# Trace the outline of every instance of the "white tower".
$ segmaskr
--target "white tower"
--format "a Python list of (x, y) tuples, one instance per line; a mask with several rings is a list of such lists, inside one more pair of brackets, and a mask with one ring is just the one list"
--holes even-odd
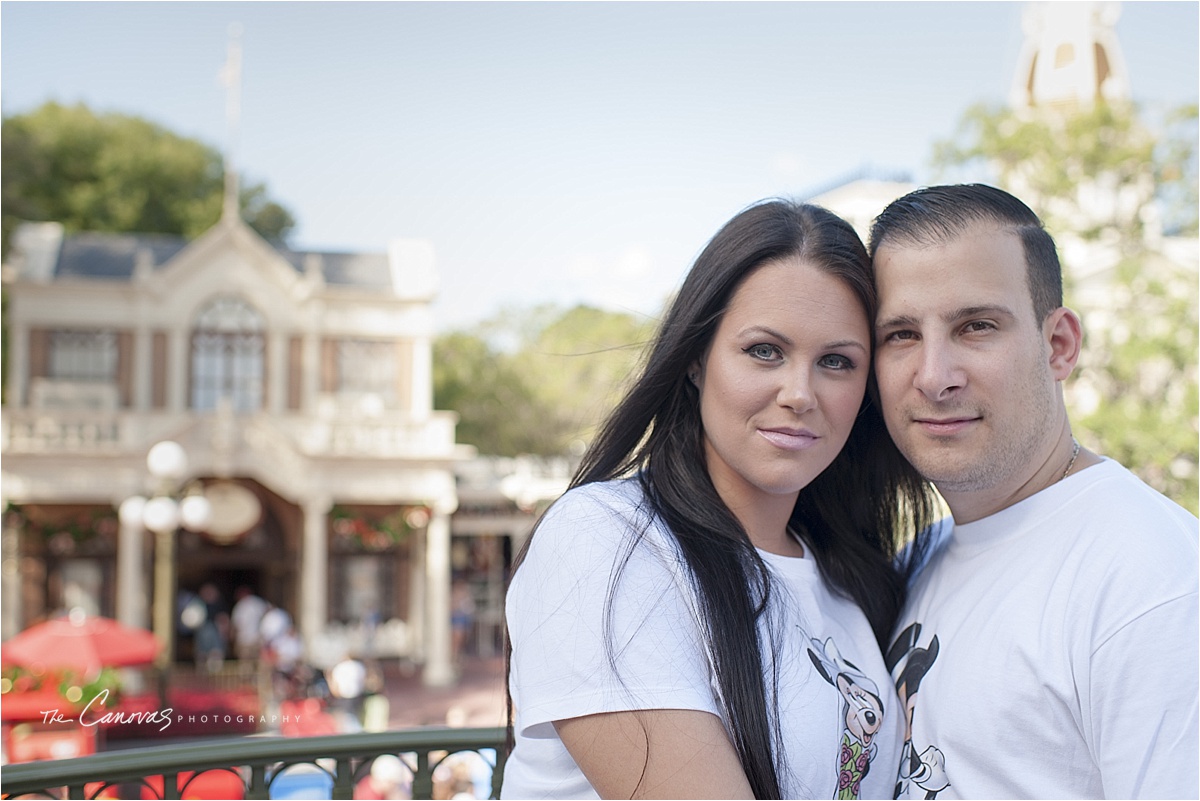
[(1030, 2), (1023, 14), (1022, 25), (1025, 36), (1008, 102), (1015, 109), (1036, 107), (1088, 108), (1099, 98), (1110, 102), (1130, 99), (1128, 71), (1113, 28), (1120, 14), (1119, 2)]

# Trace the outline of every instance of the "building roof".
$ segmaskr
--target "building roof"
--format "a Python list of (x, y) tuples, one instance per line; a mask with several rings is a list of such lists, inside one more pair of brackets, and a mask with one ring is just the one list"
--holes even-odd
[(359, 253), (298, 251), (278, 249), (279, 254), (301, 273), (305, 272), (307, 263), (316, 263), (326, 284), (350, 286), (362, 288), (391, 289), (392, 280), (387, 253)]
[[(30, 223), (21, 225), (13, 241), (9, 262), (21, 278), (46, 282), (64, 279), (132, 280), (141, 260), (150, 271), (160, 269), (184, 249), (190, 241), (180, 236), (165, 234), (139, 234), (88, 232), (65, 234), (58, 223)], [(327, 285), (372, 289), (391, 289), (392, 279), (388, 254), (309, 251), (275, 248), (276, 252), (301, 275), (313, 268), (320, 273)]]
[(89, 232), (64, 236), (52, 276), (56, 279), (65, 278), (128, 279), (132, 277), (140, 252), (150, 259), (152, 265), (160, 265), (168, 261), (186, 246), (187, 240), (181, 237), (161, 234), (118, 234)]

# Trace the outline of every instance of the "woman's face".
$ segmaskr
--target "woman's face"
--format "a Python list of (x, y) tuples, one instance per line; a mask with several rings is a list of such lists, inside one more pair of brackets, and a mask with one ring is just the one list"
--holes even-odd
[(735, 292), (700, 363), (697, 377), (708, 470), (720, 497), (735, 515), (752, 504), (794, 501), (799, 491), (826, 469), (844, 446), (861, 405), (870, 368), (870, 337), (866, 313), (853, 291), (837, 277), (794, 257), (764, 264), (749, 275)]

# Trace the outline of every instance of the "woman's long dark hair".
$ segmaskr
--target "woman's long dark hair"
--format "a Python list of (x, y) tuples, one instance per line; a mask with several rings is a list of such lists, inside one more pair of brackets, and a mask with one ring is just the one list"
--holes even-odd
[[(731, 737), (756, 798), (780, 798), (780, 781), (775, 765), (778, 722), (769, 702), (756, 620), (766, 607), (771, 591), (770, 574), (740, 523), (720, 499), (707, 471), (698, 391), (686, 378), (689, 367), (702, 358), (735, 291), (750, 273), (766, 263), (796, 257), (843, 280), (859, 299), (869, 322), (874, 320), (876, 298), (870, 262), (860, 239), (847, 223), (820, 207), (773, 199), (747, 208), (724, 226), (702, 251), (666, 314), (639, 377), (608, 418), (583, 459), (570, 487), (637, 474), (651, 505), (673, 535), (693, 575)], [(904, 579), (891, 565), (903, 533), (919, 531), (932, 517), (932, 499), (927, 486), (900, 455), (888, 435), (875, 396), (873, 379), (846, 445), (831, 466), (801, 491), (790, 522), (805, 538), (826, 582), (861, 606), (882, 648), (904, 601)]]

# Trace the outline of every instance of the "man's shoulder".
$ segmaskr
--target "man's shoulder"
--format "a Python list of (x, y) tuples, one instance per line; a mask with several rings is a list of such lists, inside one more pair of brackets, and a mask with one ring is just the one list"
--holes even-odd
[(1195, 516), (1181, 506), (1148, 485), (1116, 460), (1106, 459), (1099, 464), (1080, 473), (1078, 491), (1066, 499), (1072, 513), (1094, 530), (1110, 530), (1114, 532), (1137, 532), (1139, 542), (1145, 544), (1147, 539), (1161, 538), (1164, 543), (1174, 543), (1195, 552), (1200, 524)]
[(1084, 572), (1091, 572), (1100, 586), (1124, 593), (1145, 593), (1145, 600), (1191, 594), (1196, 591), (1200, 569), (1200, 524), (1195, 516), (1146, 484), (1115, 460), (1108, 459), (1079, 475), (1088, 479), (1063, 507), (1069, 516), (1063, 523), (1075, 531), (1073, 552)]

